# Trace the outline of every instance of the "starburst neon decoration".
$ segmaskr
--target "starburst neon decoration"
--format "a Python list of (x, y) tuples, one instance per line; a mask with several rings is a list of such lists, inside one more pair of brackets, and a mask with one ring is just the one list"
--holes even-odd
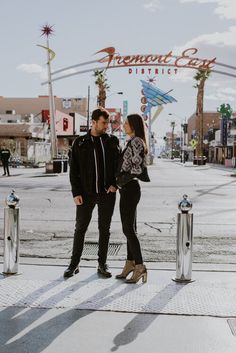
[(50, 24), (46, 24), (42, 27), (41, 28), (41, 32), (42, 32), (41, 36), (47, 36), (47, 38), (53, 34), (54, 30), (53, 31), (53, 26), (48, 25)]
[(155, 83), (156, 81), (156, 76), (150, 77), (152, 76), (147, 76), (147, 81), (150, 83)]

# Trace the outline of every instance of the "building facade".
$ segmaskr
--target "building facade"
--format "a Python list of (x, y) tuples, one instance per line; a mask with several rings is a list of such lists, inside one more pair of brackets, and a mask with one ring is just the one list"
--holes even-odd
[[(49, 110), (49, 96), (40, 96), (33, 98), (22, 98), (6, 97), (0, 96), (0, 114), (5, 114), (6, 112), (10, 112), (15, 111), (16, 114), (19, 114), (24, 117), (30, 114), (37, 116), (41, 114), (43, 110)], [(55, 104), (55, 109), (68, 114), (75, 112), (85, 117), (87, 116), (87, 98), (63, 98), (54, 96), (54, 100)]]
[[(236, 131), (236, 113), (233, 113), (231, 119), (226, 120), (222, 118), (220, 113), (216, 112), (204, 112), (203, 116), (202, 127), (203, 155), (207, 158), (207, 162), (214, 163), (222, 164), (228, 167), (232, 167), (235, 163), (236, 151), (235, 141)], [(199, 154), (198, 146), (199, 148), (199, 142), (201, 138), (201, 126), (200, 117), (194, 114), (188, 119), (188, 140), (190, 143), (193, 142), (194, 150), (194, 154), (197, 155)]]
[[(50, 125), (49, 102), (48, 96), (40, 96), (36, 98), (10, 98), (0, 97), (0, 144), (6, 144), (15, 158), (19, 158), (23, 163), (35, 165), (50, 161)], [(87, 125), (87, 98), (73, 98), (69, 99), (54, 97), (55, 105), (55, 120), (57, 139), (58, 151), (59, 155), (66, 155), (76, 135), (83, 134), (81, 127)]]

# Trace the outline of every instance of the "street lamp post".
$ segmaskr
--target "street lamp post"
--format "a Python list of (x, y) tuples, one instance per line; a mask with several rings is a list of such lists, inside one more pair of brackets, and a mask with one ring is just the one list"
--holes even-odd
[(115, 94), (122, 95), (123, 95), (123, 92), (121, 91), (117, 91), (119, 92), (114, 92), (110, 94), (106, 97), (106, 99), (112, 96), (113, 95), (117, 95)]
[(174, 135), (175, 123), (173, 120), (171, 123), (172, 130), (171, 135), (171, 159), (175, 158), (173, 157), (174, 143)]

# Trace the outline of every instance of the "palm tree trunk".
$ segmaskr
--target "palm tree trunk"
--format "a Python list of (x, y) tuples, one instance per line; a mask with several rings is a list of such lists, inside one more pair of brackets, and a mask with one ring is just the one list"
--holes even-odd
[(98, 86), (98, 90), (97, 103), (98, 106), (105, 108), (106, 94), (106, 90), (110, 88), (109, 87), (107, 83), (107, 80), (105, 76), (104, 72), (96, 70), (94, 75), (96, 78), (95, 84)]
[(99, 90), (97, 102), (98, 106), (105, 108), (106, 95), (106, 91), (102, 85), (100, 85), (99, 88)]
[(196, 86), (194, 86), (198, 89), (197, 94), (196, 116), (197, 127), (198, 133), (198, 144), (196, 149), (196, 153), (197, 157), (201, 156), (201, 164), (203, 164), (203, 152), (204, 154), (203, 148), (204, 130), (203, 117), (204, 119), (203, 112), (204, 94), (204, 90), (205, 82), (208, 78), (210, 74), (210, 70), (206, 70), (206, 71), (202, 70), (198, 70), (194, 78), (197, 82)]

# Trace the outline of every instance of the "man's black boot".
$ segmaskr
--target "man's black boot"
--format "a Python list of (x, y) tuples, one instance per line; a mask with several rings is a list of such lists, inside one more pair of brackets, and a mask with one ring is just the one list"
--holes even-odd
[(79, 267), (73, 267), (69, 266), (65, 271), (64, 274), (64, 278), (69, 278), (78, 273), (79, 273)]
[(107, 264), (99, 264), (98, 267), (97, 272), (101, 277), (108, 278), (112, 277), (112, 276), (111, 272), (107, 271), (109, 270), (109, 268)]

